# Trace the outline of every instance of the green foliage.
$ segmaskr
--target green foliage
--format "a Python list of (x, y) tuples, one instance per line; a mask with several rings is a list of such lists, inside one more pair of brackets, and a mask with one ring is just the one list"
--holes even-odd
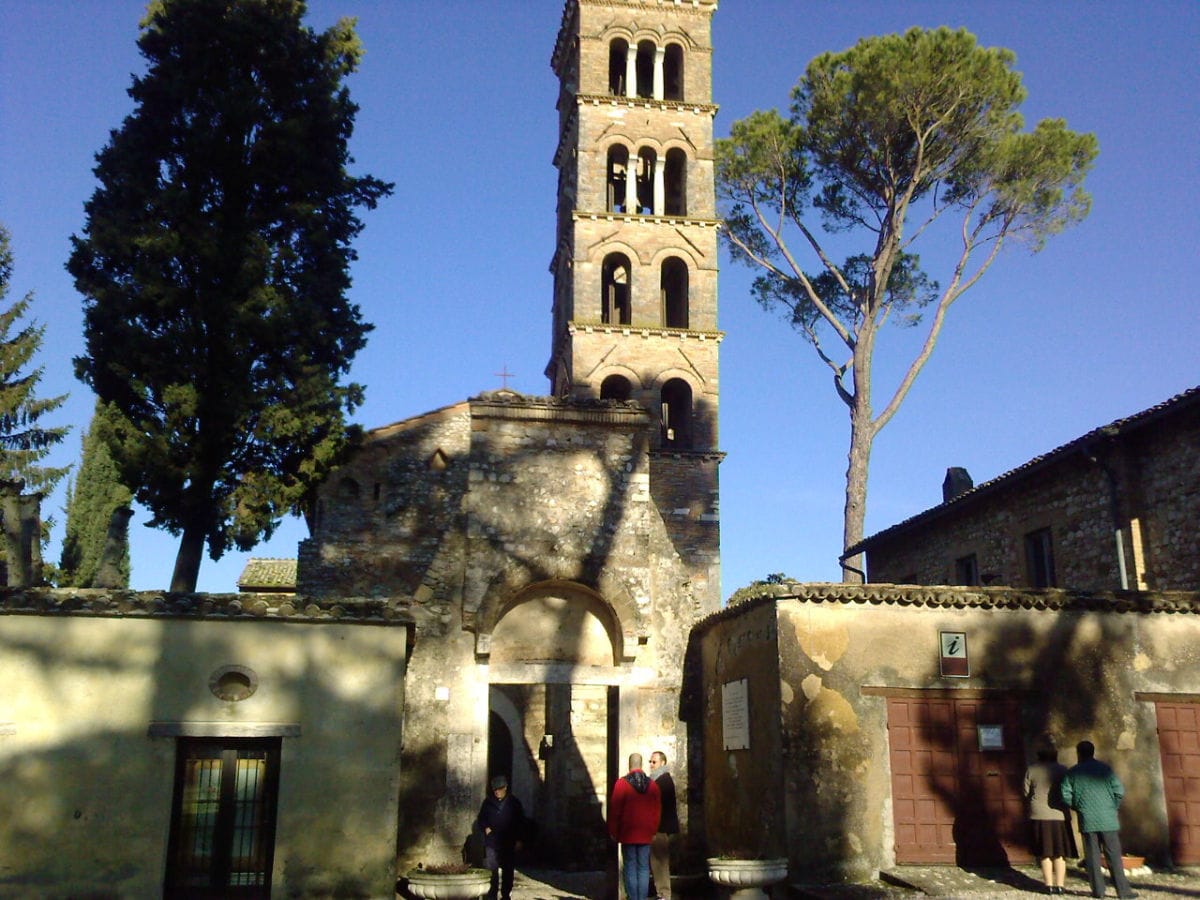
[[(0, 308), (0, 479), (25, 482), (25, 492), (48, 493), (68, 471), (67, 467), (49, 467), (41, 464), (54, 446), (61, 442), (69, 430), (69, 426), (45, 427), (41, 424), (43, 416), (58, 409), (67, 400), (67, 395), (43, 399), (36, 398), (36, 388), (43, 374), (43, 367), (29, 368), (35, 354), (41, 349), (45, 328), (32, 321), (22, 327), (18, 324), (26, 315), (33, 300), (31, 293), (6, 308)], [(0, 226), (0, 304), (4, 303), (8, 293), (13, 265), (9, 233)]]
[[(862, 536), (867, 461), (873, 438), (896, 411), (934, 348), (948, 307), (983, 275), (1008, 240), (1020, 240), (1036, 251), (1052, 235), (1085, 218), (1091, 201), (1082, 184), (1098, 151), (1094, 135), (1071, 132), (1061, 120), (1044, 120), (1027, 132), (1017, 108), (1026, 96), (1010, 50), (980, 47), (967, 31), (913, 29), (903, 34), (865, 38), (847, 51), (817, 56), (793, 90), (790, 117), (763, 110), (733, 124), (729, 138), (716, 142), (716, 178), (725, 224), (723, 234), (735, 258), (759, 270), (752, 291), (764, 308), (782, 310), (795, 328), (812, 344), (851, 414), (851, 461), (847, 487), (847, 547)], [(921, 348), (877, 415), (871, 405), (871, 365), (878, 329), (888, 320), (913, 327), (928, 316), (928, 328)], [(945, 281), (941, 285), (921, 271), (916, 242), (951, 256)], [(852, 250), (840, 263), (832, 248)]]
[[(121, 481), (105, 437), (120, 414), (112, 407), (98, 402), (92, 422), (82, 441), (82, 456), (77, 475), (68, 492), (65, 532), (60, 561), (60, 586), (92, 587), (106, 546), (109, 526), (114, 511), (131, 503), (132, 493)], [(124, 585), (128, 585), (130, 573), (129, 546), (125, 544), (119, 566)]]
[(129, 89), (136, 107), (97, 156), (98, 188), (86, 205), (86, 233), (75, 237), (68, 268), (85, 300), (86, 354), (76, 360), (77, 374), (121, 414), (104, 429), (121, 478), (153, 515), (150, 524), (183, 536), (173, 589), (192, 589), (204, 542), (214, 560), (233, 544), (244, 550), (271, 533), (283, 514), (299, 508), (346, 443), (344, 415), (362, 401), (361, 386), (340, 383), (370, 329), (347, 296), (353, 240), (363, 227), (355, 209), (372, 208), (392, 187), (374, 178), (350, 176), (348, 144), (356, 110), (343, 83), (362, 53), (351, 20), (318, 34), (301, 23), (306, 6), (299, 0), (157, 0), (149, 7), (138, 43), (149, 67)]

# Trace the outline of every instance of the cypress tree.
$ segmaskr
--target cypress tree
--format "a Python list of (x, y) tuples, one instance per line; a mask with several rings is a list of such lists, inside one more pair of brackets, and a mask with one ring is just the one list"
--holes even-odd
[[(114, 511), (132, 503), (132, 492), (121, 482), (117, 467), (106, 444), (105, 433), (115, 412), (103, 403), (97, 402), (92, 422), (82, 440), (82, 454), (77, 476), (68, 490), (65, 534), (60, 563), (60, 585), (76, 587), (93, 587), (104, 551)], [(129, 547), (127, 539), (119, 549), (118, 569), (122, 586), (128, 587), (130, 575)]]

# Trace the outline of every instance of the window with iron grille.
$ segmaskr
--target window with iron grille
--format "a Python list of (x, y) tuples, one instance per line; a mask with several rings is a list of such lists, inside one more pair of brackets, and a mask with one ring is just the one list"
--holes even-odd
[(263, 739), (205, 739), (181, 738), (178, 742), (171, 830), (164, 893), (167, 898), (266, 898), (270, 897), (281, 739), (276, 737)]

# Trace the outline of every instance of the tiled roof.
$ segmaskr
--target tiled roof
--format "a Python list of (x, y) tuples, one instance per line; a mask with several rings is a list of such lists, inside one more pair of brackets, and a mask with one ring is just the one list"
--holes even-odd
[(297, 559), (263, 558), (250, 558), (237, 581), (239, 592), (266, 592), (295, 591), (297, 576)]
[(952, 499), (930, 508), (868, 537), (846, 551), (846, 557), (870, 548), (881, 539), (893, 537), (915, 525), (929, 521), (966, 506), (980, 498), (1021, 480), (1046, 466), (1099, 441), (1138, 430), (1163, 418), (1200, 405), (1200, 385), (1189, 389), (1155, 406), (1095, 429), (1057, 448), (1038, 456), (1007, 472), (958, 495)]
[(1069, 610), (1122, 613), (1200, 614), (1200, 591), (1086, 591), (1062, 589), (1031, 589), (1005, 586), (1000, 587), (927, 586), (882, 584), (804, 583), (756, 583), (736, 591), (725, 608), (703, 619), (696, 627), (701, 630), (718, 621), (737, 616), (750, 609), (784, 600), (855, 606), (885, 606), (917, 608), (1022, 610)]

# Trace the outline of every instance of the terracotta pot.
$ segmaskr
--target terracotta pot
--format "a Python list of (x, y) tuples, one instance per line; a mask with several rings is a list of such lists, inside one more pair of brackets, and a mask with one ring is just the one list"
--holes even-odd
[(462, 873), (438, 873), (420, 869), (409, 871), (406, 877), (408, 890), (416, 897), (425, 900), (475, 900), (486, 895), (490, 889), (491, 871), (484, 869), (471, 869)]

